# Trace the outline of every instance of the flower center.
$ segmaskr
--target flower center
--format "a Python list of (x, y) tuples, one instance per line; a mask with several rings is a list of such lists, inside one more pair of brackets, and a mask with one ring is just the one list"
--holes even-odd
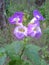
[(36, 28), (32, 29), (35, 31), (38, 29)]
[(19, 28), (19, 31), (24, 32), (25, 30), (23, 28)]
[(17, 17), (12, 20), (16, 22), (17, 22), (21, 19), (18, 17)]
[(38, 18), (40, 18), (40, 16), (38, 15), (35, 16)]
[(17, 23), (20, 19), (21, 18), (16, 18), (15, 20)]
[(34, 22), (30, 22), (29, 24), (34, 24)]

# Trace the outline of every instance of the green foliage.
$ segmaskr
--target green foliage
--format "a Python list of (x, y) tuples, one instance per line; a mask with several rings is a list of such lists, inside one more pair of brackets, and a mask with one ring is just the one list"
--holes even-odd
[(23, 44), (24, 45), (22, 41), (18, 42), (18, 41), (14, 42), (12, 44), (8, 45), (5, 47), (6, 51), (6, 52), (10, 58), (15, 59), (19, 56), (15, 56), (17, 55), (20, 55), (22, 50), (23, 50), (23, 46), (24, 48)]
[(20, 60), (12, 60), (7, 64), (10, 65), (32, 65), (32, 63), (30, 61), (26, 60), (18, 59)]
[(44, 44), (48, 44), (49, 46), (49, 26), (44, 30), (43, 31), (43, 39), (42, 37)]
[(47, 34), (48, 36), (49, 32), (49, 26), (44, 30), (44, 34)]
[[(40, 58), (38, 52), (40, 49), (39, 47), (31, 44), (30, 46), (30, 44), (26, 46), (25, 50), (25, 54), (28, 58), (28, 59), (34, 63), (34, 65), (40, 65), (41, 63), (40, 62)], [(38, 60), (37, 61), (37, 59), (38, 59)]]
[(45, 7), (45, 15), (47, 20), (49, 20), (49, 0), (46, 0)]
[[(10, 44), (5, 46), (5, 48), (0, 48), (0, 65), (3, 65), (5, 63), (6, 59), (6, 58), (8, 55), (10, 59), (8, 64), (6, 65), (47, 65), (47, 64), (44, 60), (40, 58), (38, 52), (41, 48), (38, 46), (30, 44), (27, 44), (25, 48), (24, 49), (24, 45), (22, 41), (18, 41), (14, 42)], [(25, 14), (26, 19), (27, 19), (24, 23), (24, 25), (28, 24), (29, 21), (33, 18), (33, 14), (32, 13), (34, 9), (39, 9), (39, 10), (44, 17), (46, 18), (46, 21), (47, 23), (45, 23), (49, 25), (48, 22), (49, 20), (49, 0), (46, 0), (46, 2), (44, 6), (37, 8), (39, 7), (36, 8), (33, 4), (32, 6), (32, 1), (34, 0), (30, 0), (29, 4), (30, 3), (29, 5), (27, 1), (27, 0), (22, 1), (24, 0), (12, 0), (8, 1), (10, 0), (5, 0), (6, 4), (6, 16), (9, 17), (14, 13), (17, 11), (23, 11)], [(44, 39), (42, 43), (46, 43), (47, 44), (48, 43), (49, 45), (49, 27), (47, 27), (43, 32), (43, 37), (44, 35), (43, 39)], [(0, 36), (1, 34), (0, 38), (0, 43), (5, 43), (6, 41), (5, 37), (4, 37), (1, 35), (2, 33), (0, 30)], [(7, 39), (7, 43), (10, 42), (11, 40), (11, 33), (10, 35), (11, 31), (10, 33), (8, 32), (7, 35), (4, 35), (7, 36), (6, 39), (7, 37), (10, 38), (10, 41), (8, 40)], [(46, 56), (43, 57), (45, 58), (47, 55), (49, 57), (49, 54), (47, 50), (44, 50), (43, 52), (44, 56), (45, 54)], [(24, 59), (22, 59), (21, 55), (23, 55), (23, 54), (28, 57), (27, 58), (26, 60)], [(25, 41), (24, 39), (24, 43), (28, 43), (28, 37)], [(8, 26), (9, 28), (7, 28), (11, 30), (7, 30), (9, 31), (12, 30), (10, 28), (12, 28), (10, 26), (12, 25)], [(31, 41), (30, 39), (29, 41)]]
[(32, 13), (33, 11), (36, 7), (32, 5), (31, 7), (31, 3), (34, 1), (31, 0), (30, 2), (26, 0), (22, 1), (24, 0), (21, 0), (21, 3), (20, 0), (16, 1), (18, 0), (15, 0), (13, 3), (13, 0), (8, 1), (8, 0), (6, 2), (6, 13), (8, 17), (10, 16), (17, 11), (23, 11), (24, 13), (25, 10), (29, 12), (31, 15), (31, 11)]
[[(39, 56), (38, 52), (41, 48), (35, 45), (32, 45), (32, 44), (26, 44), (26, 45), (23, 43), (23, 41), (21, 41), (19, 42), (19, 41), (16, 41), (4, 47), (4, 48), (0, 48), (0, 65), (3, 65), (5, 62), (6, 61), (6, 57), (9, 56), (10, 59), (9, 62), (7, 65), (32, 65), (33, 64), (33, 65), (44, 65), (44, 63), (46, 63), (45, 60), (44, 63), (43, 62), (41, 62), (41, 58)], [(22, 55), (24, 55), (27, 56), (28, 59), (25, 60), (25, 59), (22, 58)], [(24, 46), (26, 47), (24, 48)], [(43, 64), (40, 63), (43, 63)], [(23, 50), (24, 49), (24, 50)], [(31, 62), (30, 62), (31, 61)], [(46, 64), (45, 65), (46, 65)]]
[(47, 65), (47, 64), (42, 58), (41, 63), (41, 65)]
[(7, 56), (6, 56), (4, 48), (0, 48), (0, 65), (3, 65), (5, 63), (6, 59)]
[(9, 63), (9, 65), (22, 65), (23, 61), (23, 59), (22, 61), (20, 57), (19, 59), (15, 60), (11, 60)]
[(32, 63), (28, 60), (24, 60), (23, 65), (32, 65)]
[(46, 18), (45, 14), (46, 12), (45, 13), (45, 9), (44, 5), (41, 9), (40, 7), (39, 10), (44, 17)]

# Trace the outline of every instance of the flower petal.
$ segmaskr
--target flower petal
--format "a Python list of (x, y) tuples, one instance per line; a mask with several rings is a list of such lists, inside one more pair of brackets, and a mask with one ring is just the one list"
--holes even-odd
[(29, 26), (28, 29), (28, 35), (35, 38), (40, 38), (40, 37), (42, 33), (40, 27), (35, 25), (36, 26)]
[(37, 27), (37, 29), (36, 33), (34, 37), (36, 38), (40, 38), (42, 34), (41, 29), (40, 27)]
[(33, 12), (33, 16), (37, 18), (39, 20), (45, 20), (45, 19), (42, 15), (38, 10), (34, 10)]
[(23, 12), (16, 12), (10, 17), (8, 18), (10, 19), (8, 19), (11, 24), (16, 24), (18, 21), (20, 24), (23, 20), (23, 14), (24, 16)]
[(17, 39), (23, 39), (26, 35), (27, 37), (27, 27), (23, 26), (19, 26), (17, 27), (16, 27), (14, 31), (14, 35), (15, 35)]

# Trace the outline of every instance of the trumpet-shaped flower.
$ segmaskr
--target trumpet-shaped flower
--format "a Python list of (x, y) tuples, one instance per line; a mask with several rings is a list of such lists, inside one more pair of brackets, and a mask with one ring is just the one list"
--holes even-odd
[(42, 34), (41, 30), (39, 26), (35, 25), (32, 26), (31, 24), (29, 27), (28, 25), (28, 35), (32, 37), (39, 38), (40, 38), (41, 34)]
[(14, 36), (15, 34), (16, 38), (20, 40), (27, 36), (27, 27), (23, 26), (20, 26), (16, 27), (14, 31)]
[(23, 12), (15, 12), (13, 16), (12, 14), (11, 18), (10, 16), (9, 19), (8, 19), (11, 24), (15, 24), (22, 23), (23, 19), (23, 14), (24, 16)]
[(46, 19), (42, 16), (42, 15), (38, 10), (34, 10), (33, 12), (33, 16), (37, 18), (38, 20), (42, 20), (42, 21)]

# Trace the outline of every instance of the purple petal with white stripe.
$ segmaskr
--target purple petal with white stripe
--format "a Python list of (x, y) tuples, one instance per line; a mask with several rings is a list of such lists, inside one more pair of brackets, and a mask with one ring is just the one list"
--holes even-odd
[(12, 16), (8, 18), (8, 19), (11, 24), (22, 23), (23, 19), (23, 17), (24, 13), (22, 12), (15, 12)]
[(42, 15), (38, 10), (34, 10), (33, 12), (33, 16), (37, 18), (39, 20), (40, 20), (44, 21), (45, 19)]
[(27, 27), (23, 26), (20, 26), (16, 27), (14, 31), (14, 36), (15, 34), (16, 38), (20, 40), (24, 38), (25, 37), (27, 37)]

